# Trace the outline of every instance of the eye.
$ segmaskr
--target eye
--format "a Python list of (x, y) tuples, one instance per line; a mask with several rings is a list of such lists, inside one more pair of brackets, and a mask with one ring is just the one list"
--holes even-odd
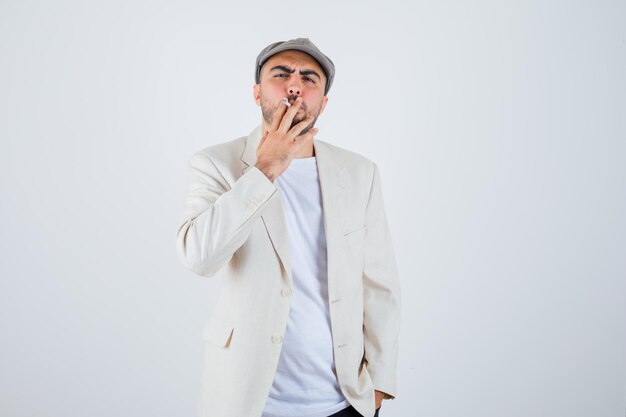
[(282, 77), (288, 75), (286, 74), (283, 73), (275, 75), (275, 77)]
[(310, 77), (305, 77), (306, 80), (311, 82), (314, 83), (315, 83), (315, 80)]

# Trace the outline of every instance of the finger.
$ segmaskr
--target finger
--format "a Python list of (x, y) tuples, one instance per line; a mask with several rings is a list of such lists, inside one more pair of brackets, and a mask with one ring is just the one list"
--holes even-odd
[(288, 133), (292, 140), (297, 136), (313, 122), (313, 117), (307, 117), (307, 118), (298, 123), (290, 129)]
[(278, 130), (281, 121), (288, 108), (286, 105), (281, 102), (280, 102), (273, 115), (273, 118), (272, 123), (270, 127), (270, 131), (274, 131)]
[(298, 97), (292, 105), (287, 111), (282, 118), (282, 120), (278, 129), (284, 133), (287, 133), (295, 116), (301, 107), (302, 99), (301, 97)]
[(314, 136), (318, 133), (319, 129), (315, 128), (313, 129), (312, 129), (308, 132), (302, 135), (296, 137), (293, 142), (299, 146), (303, 144), (307, 143), (312, 140)]

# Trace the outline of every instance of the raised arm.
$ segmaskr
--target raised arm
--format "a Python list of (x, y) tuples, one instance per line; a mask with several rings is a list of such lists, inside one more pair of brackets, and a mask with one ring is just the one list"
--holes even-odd
[(276, 196), (278, 189), (258, 168), (252, 167), (235, 182), (231, 188), (210, 158), (199, 152), (190, 159), (188, 170), (188, 188), (177, 236), (177, 250), (179, 258), (186, 268), (199, 275), (210, 277), (216, 274), (232, 257), (235, 251), (243, 245), (250, 233), (252, 224), (259, 218), (270, 199)]

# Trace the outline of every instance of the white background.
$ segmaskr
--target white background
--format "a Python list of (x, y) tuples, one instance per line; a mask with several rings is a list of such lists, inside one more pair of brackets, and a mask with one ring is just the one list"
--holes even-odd
[(318, 138), (363, 154), (379, 163), (388, 216), (402, 281), (403, 312), (397, 399), (384, 402), (380, 417), (623, 417), (626, 391), (626, 163), (626, 4), (622, 1), (509, 1), (259, 2), (218, 4), (208, 1), (21, 1), (0, 2), (0, 180), (1, 272), (0, 415), (10, 417), (168, 417), (193, 416), (200, 387), (201, 333), (221, 283), (186, 272), (176, 257), (175, 238), (185, 193), (187, 159), (201, 148), (248, 134), (262, 119), (252, 97), (255, 55), (268, 43), (307, 36), (335, 61), (337, 72), (326, 110), (320, 118)]

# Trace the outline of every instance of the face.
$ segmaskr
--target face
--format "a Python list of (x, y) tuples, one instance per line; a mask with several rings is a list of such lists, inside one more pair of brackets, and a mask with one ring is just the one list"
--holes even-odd
[(273, 115), (278, 106), (285, 106), (281, 102), (281, 98), (287, 98), (292, 105), (297, 97), (302, 97), (302, 103), (298, 112), (291, 124), (290, 128), (310, 116), (313, 117), (313, 121), (299, 134), (301, 135), (313, 128), (318, 117), (322, 112), (327, 102), (328, 98), (324, 93), (326, 78), (322, 69), (315, 59), (303, 52), (294, 50), (287, 50), (272, 56), (262, 66), (260, 74), (260, 84), (254, 85), (254, 97), (257, 105), (261, 106), (265, 127), (269, 127), (272, 123)]

